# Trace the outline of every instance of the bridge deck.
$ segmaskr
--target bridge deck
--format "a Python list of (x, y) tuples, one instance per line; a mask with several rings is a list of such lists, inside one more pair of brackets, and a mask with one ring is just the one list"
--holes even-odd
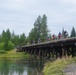
[(43, 46), (47, 46), (48, 45), (52, 46), (56, 46), (60, 45), (58, 46), (63, 45), (76, 45), (76, 37), (71, 37), (73, 38), (68, 38), (56, 40), (48, 41), (40, 43), (27, 45), (21, 47), (36, 47), (39, 46), (37, 47)]

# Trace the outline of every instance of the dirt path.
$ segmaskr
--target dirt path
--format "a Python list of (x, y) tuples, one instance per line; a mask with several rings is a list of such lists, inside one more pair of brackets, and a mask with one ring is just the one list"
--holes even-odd
[(74, 63), (68, 65), (67, 66), (63, 71), (66, 75), (76, 75), (76, 64)]

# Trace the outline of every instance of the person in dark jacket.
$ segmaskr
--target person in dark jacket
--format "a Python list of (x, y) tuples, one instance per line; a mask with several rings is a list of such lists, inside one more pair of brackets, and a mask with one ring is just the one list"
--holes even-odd
[(68, 32), (66, 31), (64, 31), (64, 37), (65, 39), (68, 35)]

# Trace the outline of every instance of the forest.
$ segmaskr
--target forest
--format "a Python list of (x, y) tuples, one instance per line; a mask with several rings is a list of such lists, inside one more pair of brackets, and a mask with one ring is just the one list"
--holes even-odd
[[(15, 48), (23, 46), (23, 45), (32, 44), (33, 42), (38, 43), (38, 40), (40, 37), (41, 41), (41, 42), (45, 42), (46, 41), (46, 37), (49, 36), (51, 41), (52, 39), (52, 34), (54, 33), (49, 34), (51, 33), (49, 33), (50, 31), (47, 24), (47, 18), (45, 14), (41, 17), (40, 14), (38, 17), (35, 21), (34, 26), (31, 30), (27, 37), (26, 36), (25, 34), (26, 32), (23, 33), (18, 35), (15, 34), (13, 30), (13, 32), (10, 32), (10, 29), (8, 29), (5, 31), (4, 29), (0, 35), (0, 50), (4, 50), (7, 51), (15, 49)], [(70, 34), (68, 37), (76, 37), (76, 32), (74, 27), (73, 26)], [(64, 30), (63, 28), (61, 34), (63, 34)], [(58, 36), (57, 34), (56, 37)]]

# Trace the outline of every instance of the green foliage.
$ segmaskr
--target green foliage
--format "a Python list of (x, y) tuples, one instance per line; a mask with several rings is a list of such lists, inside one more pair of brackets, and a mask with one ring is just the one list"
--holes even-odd
[(33, 41), (38, 42), (38, 40), (40, 37), (42, 42), (45, 41), (49, 31), (47, 27), (47, 19), (46, 15), (43, 15), (42, 19), (41, 16), (38, 16), (38, 17), (34, 24), (34, 27), (29, 34), (29, 38), (28, 36), (30, 42), (32, 43)]
[(52, 62), (47, 62), (45, 66), (43, 71), (44, 75), (65, 75), (62, 70), (66, 67), (66, 65), (71, 63), (72, 59), (71, 58), (69, 59), (65, 58), (67, 59), (64, 58), (62, 59), (58, 59)]
[(4, 48), (4, 42), (1, 42), (0, 45), (0, 50), (3, 50)]
[(7, 50), (11, 50), (14, 49), (14, 43), (11, 42), (13, 41), (8, 41), (8, 43)]
[(15, 35), (13, 30), (13, 32), (12, 34), (8, 28), (5, 32), (4, 29), (2, 33), (0, 36), (0, 50), (4, 50), (7, 51), (12, 49), (18, 46), (22, 46), (22, 45), (26, 44), (26, 37), (24, 33), (23, 34), (19, 36), (20, 35)]
[(21, 42), (19, 42), (21, 46), (26, 44), (26, 37), (24, 33), (21, 35), (20, 36), (20, 37), (19, 41)]
[(12, 41), (15, 45), (16, 46), (20, 45), (19, 44), (19, 35), (14, 35), (14, 38), (13, 36)]
[(75, 37), (76, 35), (75, 28), (73, 27), (71, 31), (71, 33), (70, 37)]
[(42, 26), (41, 31), (42, 34), (41, 35), (42, 40), (45, 41), (47, 36), (48, 36), (48, 33), (49, 31), (47, 27), (47, 19), (46, 15), (43, 15), (41, 22)]
[(5, 54), (7, 52), (4, 50), (0, 50), (0, 54)]

